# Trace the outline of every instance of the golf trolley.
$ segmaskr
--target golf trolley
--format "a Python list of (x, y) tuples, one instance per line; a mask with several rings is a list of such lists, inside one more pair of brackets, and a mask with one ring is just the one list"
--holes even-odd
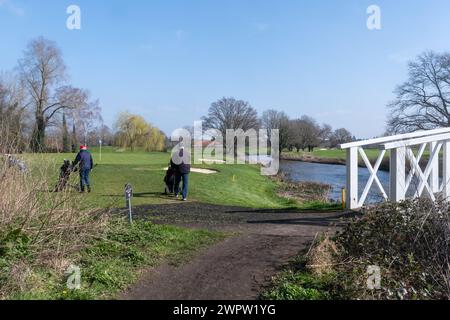
[(78, 184), (70, 184), (70, 177), (73, 172), (77, 172), (79, 170), (68, 160), (64, 160), (63, 164), (60, 168), (60, 173), (58, 182), (56, 186), (55, 187), (54, 192), (61, 192), (67, 189), (68, 188), (72, 188), (79, 192), (80, 188)]
[(165, 188), (164, 193), (167, 195), (176, 193), (175, 192), (175, 174), (176, 172), (174, 166), (170, 163), (169, 162), (169, 166), (166, 172), (166, 174), (164, 178), (165, 186)]

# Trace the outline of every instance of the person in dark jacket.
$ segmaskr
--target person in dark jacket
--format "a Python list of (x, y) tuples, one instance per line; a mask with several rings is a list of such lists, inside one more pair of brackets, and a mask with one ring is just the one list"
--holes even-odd
[(79, 163), (80, 181), (80, 193), (85, 193), (85, 188), (86, 186), (89, 193), (91, 192), (90, 181), (90, 173), (94, 166), (93, 158), (90, 152), (88, 151), (86, 146), (80, 146), (80, 151), (77, 155), (75, 160), (73, 163), (73, 168)]
[[(186, 161), (182, 161), (181, 164), (175, 166), (176, 170), (175, 179), (175, 196), (178, 198), (180, 191), (180, 185), (181, 181), (183, 182), (182, 195), (183, 201), (187, 201), (188, 190), (189, 184), (189, 176), (191, 168), (190, 161), (188, 160)], [(184, 159), (184, 147), (181, 147), (179, 153), (179, 157), (180, 159)], [(185, 158), (190, 159), (189, 155)]]

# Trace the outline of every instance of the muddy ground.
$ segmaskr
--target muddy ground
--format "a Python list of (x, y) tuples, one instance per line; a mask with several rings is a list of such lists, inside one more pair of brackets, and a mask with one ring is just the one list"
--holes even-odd
[(273, 210), (258, 210), (234, 207), (210, 205), (192, 202), (180, 203), (139, 207), (134, 211), (137, 217), (162, 224), (170, 224), (187, 227), (223, 231), (231, 234), (226, 239), (208, 248), (200, 250), (190, 261), (178, 266), (165, 264), (147, 271), (139, 282), (128, 289), (118, 298), (123, 299), (152, 300), (166, 299), (173, 300), (186, 300), (257, 299), (262, 291), (270, 282), (271, 278), (279, 272), (301, 251), (310, 246), (316, 234), (324, 232), (335, 232), (350, 215), (345, 213), (324, 213), (299, 211), (295, 209)]

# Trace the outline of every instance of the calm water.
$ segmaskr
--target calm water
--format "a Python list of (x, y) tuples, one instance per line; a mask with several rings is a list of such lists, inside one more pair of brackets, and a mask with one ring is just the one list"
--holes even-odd
[[(341, 201), (342, 188), (345, 188), (346, 184), (346, 167), (341, 165), (333, 165), (310, 163), (295, 161), (282, 161), (280, 164), (280, 170), (287, 175), (289, 179), (295, 182), (305, 182), (310, 181), (328, 184), (332, 186), (332, 190), (329, 197), (333, 200)], [(369, 171), (365, 168), (359, 168), (359, 193), (362, 193), (370, 176)], [(382, 201), (383, 198), (377, 187), (375, 182), (374, 182), (368, 196), (368, 202), (375, 202)], [(389, 194), (389, 173), (384, 171), (378, 171), (377, 175), (384, 188), (386, 193)]]

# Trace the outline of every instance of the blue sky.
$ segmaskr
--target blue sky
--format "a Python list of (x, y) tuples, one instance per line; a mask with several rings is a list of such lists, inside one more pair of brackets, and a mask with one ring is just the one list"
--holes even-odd
[[(393, 97), (392, 90), (407, 78), (407, 61), (426, 50), (450, 51), (450, 4), (448, 0), (394, 1), (366, 0), (226, 0), (152, 0), (148, 1), (80, 0), (0, 0), (0, 70), (12, 70), (29, 40), (41, 35), (58, 43), (62, 50), (73, 84), (90, 90), (93, 96), (100, 99), (105, 122), (111, 126), (118, 112), (127, 110), (139, 114), (168, 133), (176, 128), (191, 124), (206, 114), (210, 103), (224, 96), (231, 96), (248, 101), (260, 112), (270, 108), (284, 110), (290, 117), (299, 117), (306, 114), (335, 127), (346, 127), (358, 137), (367, 138), (381, 134), (384, 130), (387, 112), (386, 105)], [(372, 4), (379, 5), (382, 15), (382, 30), (372, 32), (366, 28), (367, 7)], [(66, 28), (66, 8), (72, 4), (79, 5), (82, 13), (82, 29), (71, 31)]]

